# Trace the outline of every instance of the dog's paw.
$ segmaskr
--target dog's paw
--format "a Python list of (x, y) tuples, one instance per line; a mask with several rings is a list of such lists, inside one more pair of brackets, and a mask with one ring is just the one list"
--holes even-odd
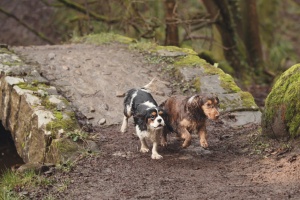
[(187, 148), (189, 145), (190, 147), (191, 141), (185, 140), (182, 145), (182, 148)]
[(142, 148), (141, 147), (140, 152), (145, 153), (149, 152), (149, 149), (147, 148)]
[(200, 140), (200, 143), (201, 147), (206, 148), (208, 147), (208, 144), (206, 140)]
[(162, 159), (163, 157), (161, 155), (157, 154), (152, 154), (151, 157), (153, 159)]
[(161, 146), (163, 147), (167, 147), (168, 143), (166, 142), (161, 142)]

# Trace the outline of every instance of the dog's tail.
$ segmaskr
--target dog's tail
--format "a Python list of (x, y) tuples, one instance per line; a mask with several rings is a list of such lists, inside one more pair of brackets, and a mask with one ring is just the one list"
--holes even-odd
[(153, 78), (148, 84), (142, 87), (142, 89), (144, 89), (150, 92), (154, 91), (156, 89), (154, 83), (154, 82), (156, 79), (157, 78)]

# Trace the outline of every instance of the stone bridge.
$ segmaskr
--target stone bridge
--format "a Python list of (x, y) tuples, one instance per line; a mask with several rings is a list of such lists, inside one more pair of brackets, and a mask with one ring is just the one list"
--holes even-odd
[(100, 129), (107, 126), (119, 124), (122, 119), (123, 103), (123, 94), (132, 87), (140, 87), (148, 83), (152, 78), (156, 78), (154, 97), (159, 103), (166, 99), (170, 94), (182, 93), (186, 95), (203, 92), (214, 93), (218, 95), (221, 103), (220, 108), (222, 115), (221, 120), (231, 126), (242, 126), (254, 123), (259, 125), (261, 114), (252, 97), (248, 92), (244, 92), (234, 83), (233, 78), (218, 68), (207, 63), (198, 57), (193, 50), (174, 47), (164, 47), (149, 43), (140, 43), (126, 37), (108, 34), (109, 35), (92, 35), (77, 39), (70, 44), (50, 46), (40, 46), (0, 48), (0, 69), (1, 73), (0, 88), (0, 120), (6, 130), (10, 131), (18, 153), (25, 163), (44, 162), (58, 163), (66, 161), (80, 146), (67, 137), (68, 133), (80, 130), (85, 126)]

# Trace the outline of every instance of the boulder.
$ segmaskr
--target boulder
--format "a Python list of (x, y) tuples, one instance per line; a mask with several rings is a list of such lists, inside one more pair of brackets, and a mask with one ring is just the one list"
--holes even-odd
[(265, 104), (265, 109), (263, 113), (262, 120), (262, 130), (263, 134), (272, 137), (295, 137), (300, 135), (300, 64), (296, 64), (284, 72), (279, 78), (274, 85), (270, 93), (266, 99)]

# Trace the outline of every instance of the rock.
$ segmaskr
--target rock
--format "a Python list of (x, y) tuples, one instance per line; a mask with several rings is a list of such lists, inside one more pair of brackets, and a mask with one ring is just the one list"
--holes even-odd
[(95, 142), (91, 140), (86, 140), (86, 143), (87, 147), (86, 147), (89, 151), (94, 152), (99, 152), (100, 150), (96, 142)]
[(95, 113), (95, 108), (91, 106), (89, 108), (89, 112), (93, 113), (94, 111)]
[(83, 75), (82, 74), (79, 70), (75, 70), (75, 73), (79, 75)]
[(106, 119), (104, 118), (103, 118), (99, 120), (98, 124), (100, 125), (104, 125), (106, 123)]
[(116, 97), (125, 97), (125, 93), (120, 91), (116, 91)]
[(284, 72), (279, 78), (274, 85), (271, 91), (267, 97), (265, 103), (265, 107), (262, 118), (262, 133), (271, 137), (295, 137), (300, 135), (300, 99), (299, 101), (300, 93), (300, 64), (296, 64)]
[(49, 99), (49, 102), (54, 104), (58, 104), (62, 102), (62, 100), (58, 98), (58, 95), (50, 95), (48, 101)]
[(45, 173), (43, 172), (49, 171), (52, 167), (52, 170), (54, 166), (55, 168), (55, 165), (51, 163), (39, 164), (41, 163), (27, 163), (25, 164), (20, 166), (16, 171), (20, 173), (22, 173), (33, 170), (36, 174)]
[(53, 60), (56, 56), (56, 54), (51, 52), (51, 53), (48, 54), (48, 58), (49, 60)]
[(66, 71), (70, 69), (68, 66), (62, 66), (63, 69), (66, 70)]
[(82, 150), (82, 147), (78, 144), (72, 141), (71, 139), (67, 138), (60, 138), (58, 139), (53, 139), (51, 144), (48, 148), (48, 151), (45, 160), (49, 163), (64, 163), (71, 160), (75, 160), (76, 158), (79, 154), (79, 150)]

